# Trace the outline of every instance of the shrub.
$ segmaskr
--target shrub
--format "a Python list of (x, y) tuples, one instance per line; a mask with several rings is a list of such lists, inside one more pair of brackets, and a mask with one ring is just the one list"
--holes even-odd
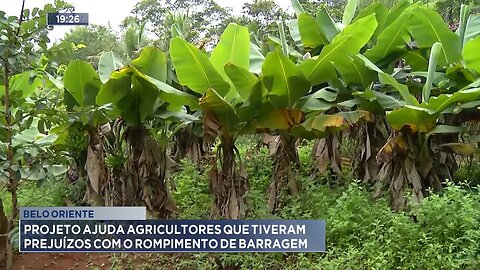
[[(355, 182), (342, 191), (333, 190), (326, 186), (313, 184), (310, 180), (310, 186), (278, 215), (286, 219), (326, 219), (327, 252), (322, 254), (282, 254), (278, 253), (268, 254), (222, 254), (218, 256), (222, 266), (238, 266), (242, 269), (479, 269), (480, 255), (480, 197), (476, 189), (472, 190), (450, 183), (442, 194), (431, 196), (409, 212), (395, 213), (390, 210), (386, 198), (373, 199), (370, 192)], [(302, 178), (302, 184), (306, 185), (310, 179)]]

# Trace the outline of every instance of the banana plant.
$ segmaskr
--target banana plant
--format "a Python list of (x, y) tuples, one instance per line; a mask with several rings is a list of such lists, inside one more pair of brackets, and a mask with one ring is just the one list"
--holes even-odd
[[(250, 63), (250, 36), (247, 28), (233, 23), (226, 28), (217, 45), (209, 55), (203, 52), (180, 37), (172, 38), (170, 45), (170, 54), (177, 77), (180, 83), (195, 92), (202, 95), (198, 102), (203, 116), (203, 134), (205, 143), (213, 143), (218, 137), (221, 143), (217, 145), (217, 157), (213, 162), (209, 177), (210, 187), (214, 200), (210, 216), (214, 218), (241, 219), (246, 216), (246, 195), (248, 191), (248, 184), (245, 168), (235, 144), (236, 139), (244, 132), (247, 124), (253, 116), (261, 94), (261, 88), (257, 77), (249, 73)], [(238, 77), (242, 84), (233, 83), (232, 77)]]
[(279, 135), (279, 139), (274, 151), (271, 154), (275, 156), (274, 163), (274, 173), (272, 177), (271, 183), (268, 189), (269, 195), (268, 205), (267, 209), (271, 212), (281, 208), (283, 195), (285, 188), (288, 187), (288, 193), (294, 196), (298, 194), (299, 190), (298, 184), (295, 178), (295, 169), (299, 167), (300, 163), (296, 146), (297, 137), (291, 136), (290, 131), (291, 127), (302, 123), (305, 117), (305, 113), (300, 109), (296, 107), (296, 103), (305, 95), (310, 91), (311, 86), (309, 82), (302, 73), (298, 65), (291, 61), (288, 56), (278, 51), (268, 53), (262, 67), (261, 85), (263, 94), (261, 104), (259, 104), (259, 110), (254, 120), (254, 125), (257, 130), (267, 131), (275, 135)]
[[(438, 76), (438, 66), (443, 67), (442, 60), (446, 56), (443, 43), (435, 42), (431, 48), (426, 79), (419, 91), (415, 84), (407, 84), (409, 77), (416, 73), (408, 74), (402, 83), (389, 74), (377, 67), (366, 57), (360, 56), (368, 67), (377, 72), (380, 86), (394, 91), (396, 96), (392, 97), (376, 90), (363, 91), (356, 94), (366, 101), (377, 103), (386, 113), (386, 120), (393, 131), (385, 144), (378, 152), (376, 158), (381, 165), (378, 178), (389, 186), (392, 206), (396, 211), (405, 209), (408, 201), (404, 193), (408, 189), (412, 190), (411, 203), (419, 203), (428, 193), (430, 188), (438, 192), (442, 187), (442, 181), (446, 178), (451, 178), (457, 162), (444, 152), (447, 147), (451, 151), (461, 148), (457, 142), (458, 134), (462, 131), (462, 127), (453, 120), (464, 112), (476, 111), (476, 107), (480, 98), (480, 88), (474, 83), (449, 93), (443, 87), (446, 83), (435, 78), (439, 77), (446, 81), (446, 76)], [(458, 40), (452, 36), (451, 40), (445, 39), (444, 42), (457, 42)], [(471, 57), (464, 51), (463, 58)], [(450, 140), (445, 143), (444, 138)]]
[[(337, 77), (328, 74), (337, 67), (343, 71), (351, 70), (354, 64), (351, 56), (358, 53), (375, 29), (376, 24), (374, 15), (359, 20), (336, 33), (330, 32), (330, 40), (324, 35), (311, 36), (325, 31), (322, 24), (318, 25), (310, 15), (301, 12), (298, 20), (301, 39), (304, 48), (318, 54), (309, 59), (301, 59), (295, 56), (290, 47), (286, 45), (283, 33), (283, 27), (279, 27), (280, 37), (277, 50), (268, 54), (263, 65), (260, 79), (263, 88), (262, 101), (254, 121), (254, 125), (257, 130), (266, 131), (273, 135), (278, 135), (277, 144), (271, 149), (275, 149), (275, 169), (269, 189), (268, 211), (279, 210), (285, 202), (283, 194), (288, 193), (295, 196), (300, 190), (294, 175), (294, 169), (299, 166), (298, 156), (295, 142), (300, 138), (330, 138), (335, 137), (335, 133), (363, 119), (362, 112), (356, 112), (342, 113), (335, 109), (339, 91), (334, 87)], [(319, 151), (318, 155), (323, 158), (326, 152), (328, 160), (338, 158), (328, 156), (328, 151)], [(354, 40), (348, 49), (345, 45), (346, 40)], [(310, 44), (312, 40), (318, 38), (318, 42), (315, 46)], [(330, 53), (341, 57), (331, 58)], [(323, 168), (324, 163), (317, 166)], [(327, 150), (329, 145), (323, 145)], [(366, 34), (366, 38), (359, 37)], [(353, 80), (347, 83), (357, 82)], [(334, 27), (333, 22), (330, 26)]]
[(371, 46), (363, 55), (383, 69), (387, 69), (391, 71), (396, 63), (401, 60), (409, 62), (411, 67), (418, 70), (424, 70), (427, 68), (429, 51), (435, 42), (441, 42), (442, 46), (438, 61), (439, 66), (445, 66), (461, 60), (461, 44), (459, 36), (452, 32), (437, 12), (417, 2), (412, 4), (407, 0), (399, 2), (387, 12), (380, 13), (376, 16), (384, 17), (378, 29), (376, 38)]
[[(478, 54), (474, 53), (475, 39), (472, 28), (465, 31), (468, 14), (463, 14), (462, 24), (457, 34), (452, 32), (437, 13), (421, 5), (399, 4), (389, 12), (374, 46), (365, 52), (367, 66), (378, 73), (380, 86), (388, 86), (389, 91), (388, 95), (372, 89), (356, 93), (370, 104), (377, 103), (377, 116), (381, 107), (387, 112), (386, 120), (393, 131), (389, 140), (378, 153), (377, 158), (382, 167), (377, 177), (388, 183), (394, 209), (399, 210), (406, 206), (407, 200), (403, 193), (406, 188), (413, 188), (412, 201), (417, 202), (427, 195), (427, 188), (442, 189), (441, 181), (452, 176), (457, 167), (454, 152), (462, 154), (459, 149), (471, 149), (463, 152), (474, 153), (472, 148), (458, 142), (458, 133), (462, 131), (461, 123), (477, 114), (475, 107), (478, 102), (477, 68)], [(392, 71), (392, 64), (385, 64), (392, 60), (397, 63), (402, 61), (402, 67), (393, 70), (394, 76), (386, 73)], [(396, 20), (387, 19), (397, 13)], [(465, 32), (469, 33), (469, 39), (465, 42)], [(373, 65), (370, 60), (378, 64), (382, 70)]]
[[(81, 60), (75, 60), (70, 62), (65, 71), (63, 79), (63, 83), (65, 90), (63, 99), (69, 113), (69, 120), (65, 125), (57, 127), (55, 131), (59, 134), (66, 134), (64, 142), (69, 149), (75, 149), (80, 152), (83, 139), (87, 133), (85, 167), (88, 180), (86, 191), (83, 201), (95, 205), (105, 206), (103, 197), (105, 184), (107, 183), (107, 170), (105, 164), (105, 151), (103, 147), (103, 141), (99, 129), (100, 125), (107, 123), (108, 119), (105, 113), (108, 111), (108, 106), (96, 106), (95, 98), (100, 90), (102, 84), (99, 76), (91, 64)], [(77, 171), (82, 169), (77, 167), (84, 162), (79, 160), (76, 167), (71, 169)]]
[[(381, 110), (372, 110), (372, 104), (364, 102), (360, 104), (352, 103), (353, 95), (356, 91), (370, 89), (375, 81), (377, 80), (375, 72), (366, 68), (359, 56), (355, 55), (351, 66), (337, 65), (336, 69), (340, 76), (341, 84), (346, 86), (348, 94), (343, 96), (345, 99), (338, 102), (342, 109), (353, 110), (357, 109), (373, 112), (369, 121), (362, 121), (351, 127), (346, 133), (346, 139), (352, 141), (354, 145), (354, 154), (353, 158), (347, 158), (352, 169), (351, 170), (356, 178), (361, 180), (365, 183), (371, 183), (375, 180), (380, 169), (375, 159), (375, 155), (384, 144), (388, 136), (388, 127), (385, 123), (384, 115)], [(400, 3), (389, 11), (382, 2), (374, 2), (364, 9), (359, 11), (357, 16), (353, 17), (352, 22), (355, 22), (367, 16), (374, 14), (378, 24), (374, 32), (365, 47), (368, 48), (375, 44), (379, 34), (385, 26), (387, 17), (393, 18), (396, 12), (402, 8), (405, 3)], [(344, 165), (337, 159), (332, 165), (333, 171), (339, 173), (338, 164)], [(356, 108), (350, 107), (355, 104)]]
[(150, 46), (142, 49), (141, 54), (128, 65), (118, 68), (118, 62), (112, 60), (112, 64), (101, 67), (100, 74), (108, 74), (109, 78), (102, 86), (96, 98), (96, 103), (102, 105), (109, 104), (113, 106), (113, 116), (119, 116), (122, 122), (117, 124), (124, 127), (124, 132), (119, 126), (117, 134), (122, 134), (122, 138), (126, 145), (127, 160), (122, 170), (116, 170), (115, 181), (120, 181), (122, 185), (113, 185), (123, 190), (123, 198), (120, 202), (124, 205), (134, 204), (145, 205), (152, 216), (164, 218), (173, 217), (179, 212), (175, 203), (169, 192), (166, 180), (168, 179), (170, 169), (174, 163), (167, 153), (168, 137), (155, 136), (156, 119), (167, 113), (179, 122), (184, 120), (183, 107), (188, 106), (194, 109), (197, 105), (194, 97), (167, 84), (167, 63), (165, 53), (154, 47)]
[[(349, 99), (354, 91), (367, 88), (375, 79), (375, 73), (368, 69), (356, 55), (375, 38), (378, 27), (382, 22), (382, 18), (371, 11), (361, 11), (357, 17), (347, 18), (351, 15), (346, 16), (343, 24), (335, 23), (324, 9), (320, 10), (313, 16), (302, 11), (301, 5), (296, 1), (292, 1), (298, 18), (290, 26), (291, 34), (299, 32), (299, 40), (306, 53), (305, 59), (300, 60), (302, 71), (316, 89), (328, 86), (336, 91), (337, 95), (331, 102), (337, 104)], [(342, 142), (343, 132), (338, 133), (332, 133), (322, 138), (318, 138), (312, 150), (312, 156), (317, 171), (321, 174), (333, 173), (337, 175), (342, 175), (340, 148)], [(355, 125), (352, 124), (351, 131), (347, 135), (358, 129), (372, 129), (379, 120), (374, 117), (369, 117), (373, 123), (369, 121), (361, 121)], [(337, 113), (346, 110), (340, 106), (333, 106), (326, 114)], [(348, 6), (345, 14), (354, 12), (354, 6)], [(367, 139), (358, 141), (367, 141)]]
[[(196, 168), (201, 169), (201, 165), (205, 161), (208, 154), (211, 151), (212, 145), (203, 141), (202, 134), (203, 132), (201, 119), (187, 123), (182, 123), (181, 127), (173, 127), (176, 131), (173, 136), (170, 149), (172, 158), (177, 162), (178, 162), (182, 159), (186, 158), (193, 162), (198, 167)], [(172, 67), (171, 61), (168, 62), (169, 71), (167, 81), (174, 87), (188, 92), (190, 90), (186, 87), (183, 87), (178, 80)], [(187, 36), (188, 29), (185, 29), (185, 25), (180, 25), (176, 23), (171, 26), (172, 37), (180, 37), (187, 40), (189, 39)], [(187, 112), (197, 117), (201, 116), (201, 111), (192, 111)], [(192, 94), (200, 96), (198, 93), (190, 93)], [(196, 46), (200, 48), (201, 44)]]

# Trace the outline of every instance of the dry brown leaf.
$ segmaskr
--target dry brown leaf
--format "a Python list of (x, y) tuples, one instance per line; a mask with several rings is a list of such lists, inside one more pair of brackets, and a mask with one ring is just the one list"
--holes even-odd
[(203, 121), (203, 125), (204, 133), (203, 138), (205, 143), (210, 144), (215, 142), (215, 140), (219, 135), (220, 130), (221, 126), (220, 122), (219, 122), (213, 112), (207, 112), (204, 114)]
[(230, 189), (230, 193), (228, 207), (228, 216), (232, 219), (239, 219), (239, 208), (237, 195), (234, 187), (231, 187)]

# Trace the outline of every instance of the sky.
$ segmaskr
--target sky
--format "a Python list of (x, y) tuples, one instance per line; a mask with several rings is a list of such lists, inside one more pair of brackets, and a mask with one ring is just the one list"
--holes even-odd
[[(75, 7), (75, 12), (85, 13), (89, 13), (89, 24), (95, 24), (106, 25), (110, 24), (114, 28), (118, 26), (125, 17), (128, 16), (138, 0), (67, 0), (67, 2), (72, 3)], [(0, 9), (10, 15), (18, 16), (22, 5), (22, 0), (0, 0)], [(219, 5), (232, 8), (235, 14), (240, 14), (241, 12), (243, 3), (253, 1), (235, 0), (215, 0)], [(65, 33), (69, 31), (72, 27), (70, 26), (56, 26), (49, 35), (50, 39), (54, 41), (61, 39)], [(54, 0), (26, 0), (26, 8), (41, 7), (48, 3), (52, 3)], [(290, 10), (290, 0), (274, 0), (282, 8)]]

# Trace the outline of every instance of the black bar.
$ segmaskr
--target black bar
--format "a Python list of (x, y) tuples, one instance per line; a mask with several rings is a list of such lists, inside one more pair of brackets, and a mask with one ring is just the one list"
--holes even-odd
[(50, 25), (89, 25), (88, 17), (88, 13), (48, 13), (47, 18), (47, 24)]

